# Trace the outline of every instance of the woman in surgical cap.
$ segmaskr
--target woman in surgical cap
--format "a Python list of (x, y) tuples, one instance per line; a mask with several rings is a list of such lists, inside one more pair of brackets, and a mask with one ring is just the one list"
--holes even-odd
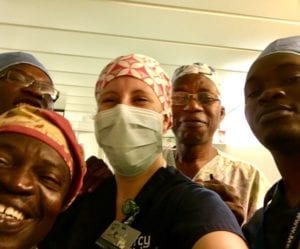
[(138, 54), (131, 54), (116, 58), (107, 65), (101, 72), (95, 88), (95, 93), (98, 109), (95, 118), (95, 133), (99, 146), (103, 149), (114, 172), (114, 176), (110, 178), (95, 191), (76, 200), (74, 204), (60, 219), (52, 232), (45, 242), (44, 248), (61, 249), (134, 248), (187, 249), (185, 248), (218, 249), (247, 248), (239, 226), (234, 216), (217, 194), (194, 183), (180, 173), (173, 167), (167, 166), (162, 154), (162, 136), (170, 127), (172, 123), (170, 107), (171, 103), (171, 84), (168, 76), (157, 61), (147, 56)]

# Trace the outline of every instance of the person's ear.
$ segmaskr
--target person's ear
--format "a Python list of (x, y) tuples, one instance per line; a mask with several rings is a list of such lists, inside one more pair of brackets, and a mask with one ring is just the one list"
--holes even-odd
[(163, 133), (165, 134), (170, 127), (171, 129), (172, 123), (172, 118), (168, 115), (163, 115)]
[(225, 116), (225, 112), (226, 114), (225, 109), (225, 107), (221, 106), (220, 109), (220, 121), (224, 121), (223, 120)]

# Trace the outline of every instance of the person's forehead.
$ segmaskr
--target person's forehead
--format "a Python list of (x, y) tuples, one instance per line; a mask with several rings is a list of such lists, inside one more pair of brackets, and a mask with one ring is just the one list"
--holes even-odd
[(36, 78), (41, 78), (45, 79), (42, 81), (49, 81), (49, 84), (53, 84), (51, 79), (50, 78), (43, 70), (38, 67), (29, 64), (23, 63), (18, 64), (12, 65), (5, 70), (8, 70), (15, 69), (20, 70), (27, 74), (28, 75), (33, 76)]
[(247, 81), (251, 80), (252, 78), (268, 72), (266, 69), (274, 70), (275, 73), (278, 69), (289, 68), (291, 68), (295, 66), (300, 66), (300, 55), (288, 53), (274, 53), (276, 54), (269, 55), (255, 62), (251, 67), (247, 75)]
[[(17, 148), (26, 149), (27, 147), (28, 146), (24, 147), (24, 143), (26, 142), (33, 146), (35, 146), (39, 151), (52, 150), (54, 151), (51, 147), (42, 141), (34, 137), (16, 132), (2, 131), (0, 133), (0, 145), (1, 147), (6, 146)], [(10, 151), (13, 152), (13, 150)], [(46, 154), (41, 154), (44, 155)]]
[(195, 74), (187, 74), (180, 77), (174, 81), (173, 85), (173, 89), (174, 91), (178, 90), (187, 91), (191, 90), (204, 91), (210, 91), (217, 92), (217, 88), (214, 82), (205, 76), (205, 74), (199, 73)]
[[(44, 142), (34, 137), (28, 135), (22, 134), (15, 132), (0, 132), (0, 150), (6, 148), (8, 152), (12, 153), (12, 156), (20, 155), (24, 156), (22, 160), (25, 161), (29, 161), (33, 164), (30, 165), (35, 165), (35, 162), (42, 160), (48, 164), (46, 165), (40, 165), (40, 162), (38, 165), (42, 167), (49, 167), (51, 164), (51, 168), (69, 174), (69, 170), (67, 165), (64, 161), (60, 154), (54, 149), (50, 146)], [(34, 156), (30, 158), (30, 154)]]

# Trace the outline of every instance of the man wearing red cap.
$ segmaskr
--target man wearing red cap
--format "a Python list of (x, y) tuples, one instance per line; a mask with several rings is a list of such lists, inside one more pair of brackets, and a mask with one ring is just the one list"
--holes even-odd
[(78, 194), (81, 187), (84, 174), (86, 170), (82, 148), (77, 142), (75, 135), (68, 121), (60, 115), (54, 112), (23, 104), (0, 115), (0, 249), (34, 249), (50, 230), (60, 212), (64, 211), (71, 204)]

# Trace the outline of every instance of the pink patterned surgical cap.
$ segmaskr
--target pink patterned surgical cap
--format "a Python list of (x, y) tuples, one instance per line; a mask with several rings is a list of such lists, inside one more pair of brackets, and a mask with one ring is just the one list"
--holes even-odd
[(99, 76), (96, 86), (95, 92), (96, 96), (105, 88), (110, 81), (119, 77), (124, 76), (130, 76), (138, 79), (142, 81), (151, 87), (157, 96), (162, 105), (165, 114), (171, 117), (171, 93), (172, 89), (171, 82), (167, 74), (156, 60), (150, 57), (144, 55), (138, 54), (132, 54), (118, 57), (108, 64), (102, 71)]

